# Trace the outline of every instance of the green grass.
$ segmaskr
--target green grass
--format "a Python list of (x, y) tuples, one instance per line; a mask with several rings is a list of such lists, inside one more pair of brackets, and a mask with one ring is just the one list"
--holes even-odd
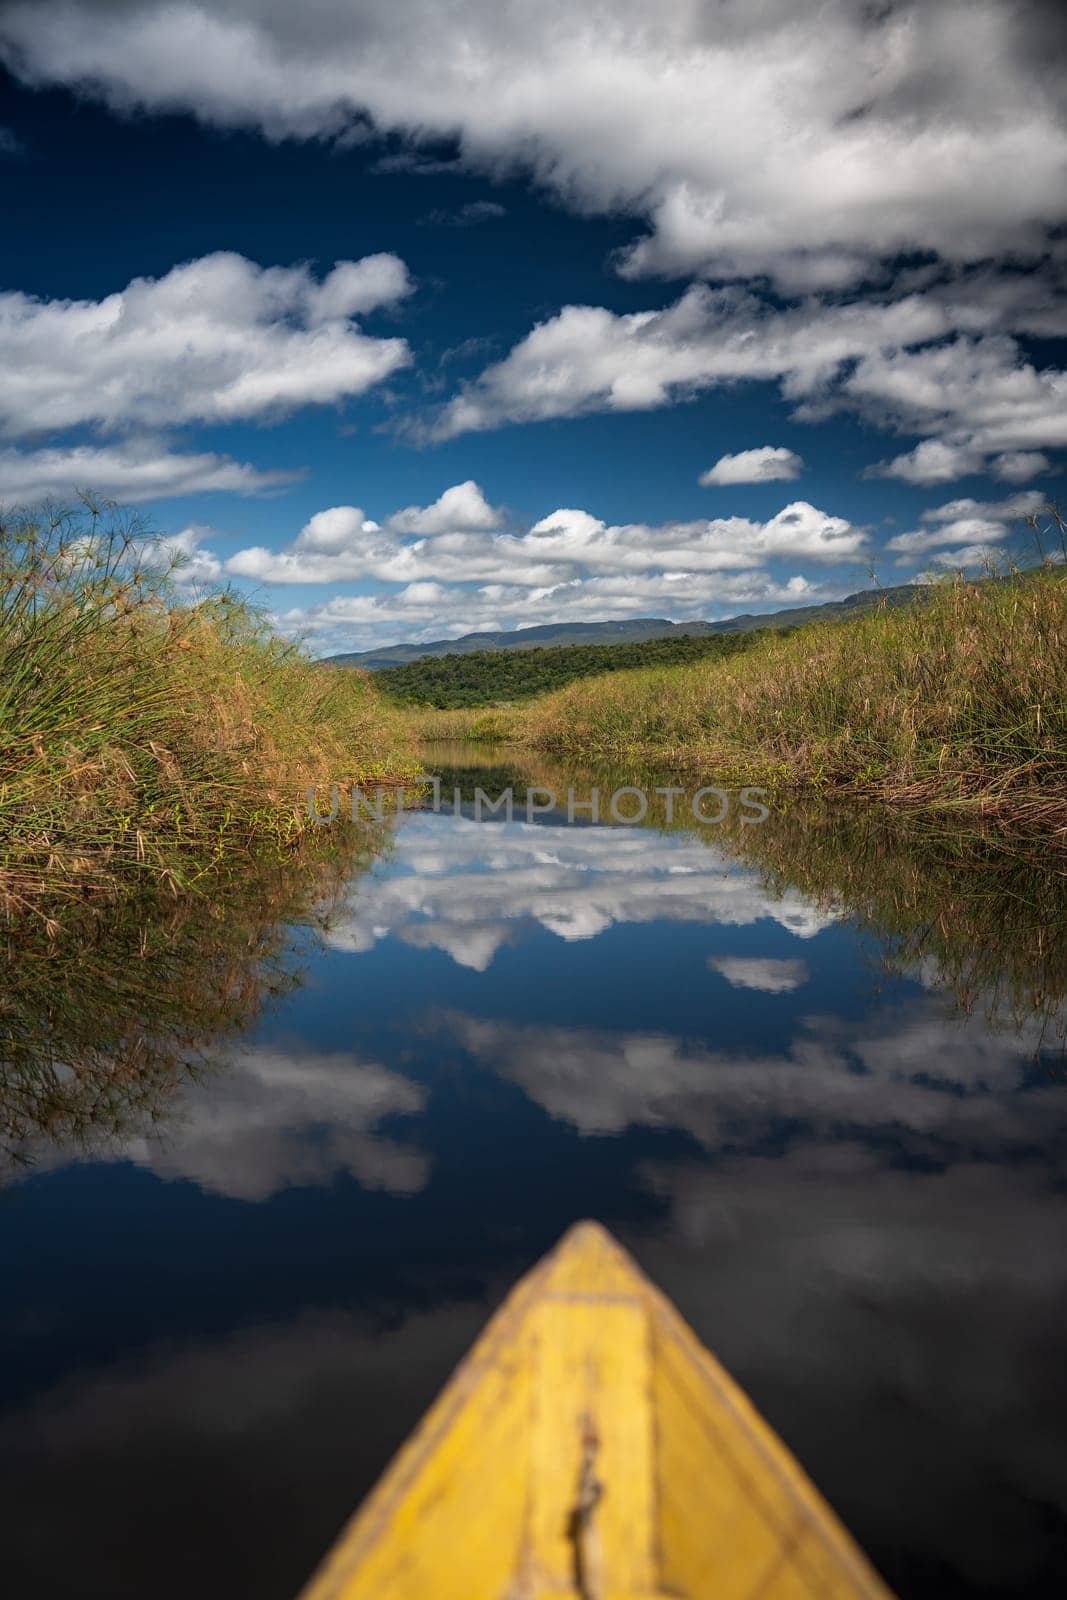
[(645, 666), (675, 665), (706, 659), (721, 659), (750, 647), (761, 633), (668, 637), (628, 643), (472, 652), (424, 658), (376, 672), (375, 685), (397, 703), (447, 709), (475, 708), (527, 700), (555, 690), (579, 678)]
[(761, 640), (750, 652), (725, 660), (582, 680), (534, 704), (525, 717), (525, 736), (534, 746), (581, 755), (621, 754), (789, 786), (847, 790), (907, 803), (1003, 813), (1040, 825), (1063, 824), (1067, 811), (1067, 593), (1061, 568), (1049, 566), (990, 582), (947, 581), (933, 587), (916, 606), (881, 610), (853, 622), (810, 626), (784, 637)]
[(33, 911), (152, 883), (174, 891), (228, 870), (242, 858), (292, 849), (307, 826), (305, 795), (307, 785), (406, 778), (416, 770), (401, 718), (363, 674), (323, 667), (272, 634), (234, 595), (224, 593), (193, 603), (180, 600), (164, 563), (154, 562), (139, 527), (90, 509), (40, 519), (24, 516), (0, 527), (0, 911)]
[(420, 741), (469, 741), (488, 744), (507, 742), (521, 738), (525, 724), (523, 707), (506, 707), (441, 709), (429, 707), (410, 707), (405, 717), (405, 724), (414, 738)]

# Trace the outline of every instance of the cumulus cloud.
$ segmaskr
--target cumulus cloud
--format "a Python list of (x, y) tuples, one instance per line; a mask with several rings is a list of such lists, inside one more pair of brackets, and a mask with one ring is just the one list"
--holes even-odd
[(725, 454), (709, 469), (700, 476), (699, 483), (705, 486), (719, 486), (757, 483), (781, 480), (796, 480), (805, 465), (800, 455), (785, 447), (763, 446), (734, 454)]
[(395, 513), (388, 519), (389, 530), (401, 534), (433, 535), (491, 529), (499, 526), (502, 515), (488, 504), (479, 486), (471, 479), (444, 490), (436, 502), (426, 507), (409, 507)]
[(362, 393), (410, 360), (405, 340), (371, 338), (350, 320), (356, 314), (394, 303), (410, 291), (404, 263), (386, 254), (338, 264), (320, 283), (305, 266), (262, 268), (237, 254), (221, 252), (176, 267), (159, 279), (134, 279), (126, 288), (99, 301), (43, 300), (17, 292), (0, 293), (0, 360), (6, 375), (0, 391), (0, 430), (12, 438), (87, 424), (106, 429), (164, 427), (197, 421), (225, 422), (282, 415), (305, 405), (329, 403)]
[(1038, 451), (1013, 451), (1004, 453), (996, 458), (992, 466), (993, 475), (1002, 481), (1011, 482), (1024, 482), (1050, 471), (1051, 464), (1047, 456)]
[(569, 204), (587, 211), (630, 211), (650, 227), (620, 258), (625, 273), (773, 274), (786, 287), (840, 286), (861, 280), (875, 260), (903, 252), (934, 252), (951, 261), (984, 259), (1011, 247), (1034, 251), (1061, 217), (1067, 138), (1062, 100), (1062, 35), (1052, 3), (1005, 6), (997, 0), (909, 0), (879, 8), (858, 0), (828, 0), (813, 18), (788, 0), (729, 0), (710, 11), (682, 0), (662, 0), (653, 29), (637, 0), (501, 8), (484, 0), (462, 0), (444, 10), (426, 0), (400, 8), (372, 0), (311, 0), (296, 14), (270, 0), (125, 0), (4, 0), (0, 7), (0, 55), (25, 82), (72, 84), (123, 109), (188, 110), (214, 125), (259, 127), (271, 138), (340, 136), (366, 126), (419, 138), (455, 137), (464, 163), (494, 173), (520, 166)]
[(276, 552), (257, 546), (238, 552), (227, 564), (231, 574), (278, 582), (317, 583), (370, 577), (395, 584), (431, 580), (510, 583), (537, 587), (572, 582), (582, 575), (638, 573), (669, 587), (695, 574), (756, 569), (775, 559), (807, 559), (830, 564), (853, 560), (866, 547), (865, 531), (804, 501), (792, 502), (764, 523), (741, 517), (648, 524), (611, 525), (580, 509), (562, 508), (537, 521), (524, 534), (498, 531), (502, 515), (488, 504), (477, 484), (469, 481), (446, 490), (430, 507), (407, 507), (379, 523), (354, 506), (332, 507), (311, 517), (289, 549)]
[(937, 527), (918, 530), (896, 536), (889, 541), (888, 549), (913, 556), (944, 546), (957, 545), (983, 549), (1002, 540), (1007, 534), (1007, 523), (979, 517), (962, 517)]
[(872, 470), (919, 483), (937, 483), (983, 469), (987, 457), (994, 456), (993, 470), (1001, 475), (1040, 470), (1039, 448), (1067, 448), (1067, 370), (1038, 367), (1024, 357), (1016, 340), (999, 333), (975, 338), (961, 334), (948, 341), (918, 349), (883, 350), (863, 356), (842, 386), (842, 402), (854, 406), (861, 414), (908, 432), (931, 434), (911, 452)]
[(1046, 498), (1040, 491), (1029, 490), (1020, 492), (998, 501), (982, 501), (969, 497), (961, 497), (924, 510), (921, 514), (921, 521), (928, 523), (945, 523), (954, 522), (963, 517), (981, 516), (987, 519), (1005, 522), (1016, 521), (1039, 513), (1046, 505)]
[[(413, 434), (439, 439), (513, 422), (658, 407), (740, 380), (775, 382), (801, 421), (844, 409), (910, 438), (872, 470), (910, 483), (940, 484), (977, 471), (1020, 483), (1048, 470), (1049, 452), (1067, 447), (1067, 373), (1038, 364), (1019, 339), (1067, 332), (1062, 230), (1067, 149), (1062, 40), (1052, 3), (990, 0), (902, 0), (879, 9), (862, 0), (826, 0), (815, 27), (786, 0), (725, 0), (710, 13), (683, 0), (664, 0), (653, 31), (635, 0), (597, 0), (595, 7), (494, 7), (484, 0), (388, 9), (376, 0), (310, 0), (297, 24), (272, 0), (123, 0), (0, 0), (0, 55), (27, 83), (69, 83), (121, 109), (188, 110), (217, 126), (256, 126), (272, 138), (352, 138), (371, 127), (412, 141), (377, 162), (388, 171), (526, 170), (573, 208), (644, 218), (650, 229), (618, 257), (625, 274), (712, 275), (720, 287), (694, 286), (667, 308), (619, 315), (597, 306), (567, 305), (456, 394), (431, 419), (408, 421)], [(6, 389), (9, 433), (84, 422), (107, 426), (268, 415), (361, 392), (409, 360), (403, 339), (370, 339), (350, 319), (401, 297), (410, 285), (403, 264), (389, 255), (338, 265), (321, 285), (303, 268), (261, 270), (219, 255), (95, 304), (43, 307), (23, 296), (4, 296), (0, 354), (26, 378)], [(206, 323), (182, 308), (182, 295), (198, 274), (208, 282)], [(502, 209), (483, 197), (435, 219), (470, 224)], [(165, 329), (192, 326), (193, 348), (169, 349)], [(722, 460), (704, 481), (741, 481)], [(721, 287), (729, 278), (746, 279), (760, 294)], [(898, 269), (902, 252), (922, 265)]]
[(976, 566), (995, 555), (995, 547), (1002, 544), (1013, 530), (1019, 530), (1024, 520), (1041, 512), (1047, 502), (1039, 491), (1025, 491), (1001, 501), (979, 501), (969, 497), (959, 498), (928, 509), (920, 515), (924, 527), (892, 537), (886, 548), (896, 553), (904, 565), (929, 552), (940, 551), (932, 559), (936, 565)]
[(227, 574), (269, 583), (322, 584), (372, 579), (393, 587), (368, 594), (338, 597), (306, 611), (293, 611), (277, 619), (282, 630), (310, 630), (325, 645), (332, 629), (356, 623), (369, 638), (400, 623), (418, 639), (536, 620), (591, 620), (608, 616), (664, 615), (681, 620), (698, 616), (715, 606), (803, 604), (830, 597), (831, 591), (799, 572), (783, 577), (766, 570), (773, 564), (805, 561), (828, 567), (853, 562), (867, 550), (866, 530), (802, 501), (792, 502), (764, 522), (738, 516), (654, 524), (609, 524), (578, 508), (560, 508), (521, 532), (502, 530), (503, 513), (491, 506), (476, 482), (452, 485), (432, 505), (407, 507), (378, 521), (356, 506), (335, 506), (312, 516), (288, 548), (247, 547), (225, 561)]
[(969, 545), (956, 549), (939, 550), (930, 557), (931, 567), (940, 567), (961, 572), (971, 572), (979, 568), (995, 570), (1000, 553), (995, 546), (987, 542)]
[(657, 527), (643, 525), (609, 526), (585, 512), (561, 509), (533, 524), (529, 537), (533, 548), (558, 559), (580, 563), (590, 569), (644, 570), (654, 566), (684, 566), (697, 571), (752, 567), (775, 557), (802, 557), (831, 563), (855, 558), (865, 544), (865, 533), (844, 519), (823, 512), (804, 501), (795, 501), (763, 524), (739, 517), (663, 524)]
[(33, 450), (0, 449), (0, 504), (29, 504), (49, 498), (64, 499), (85, 488), (102, 497), (130, 503), (196, 493), (219, 491), (247, 494), (262, 493), (291, 483), (297, 474), (280, 471), (261, 471), (217, 453), (175, 452), (157, 441), (132, 440), (110, 445), (81, 445)]
[(923, 441), (913, 449), (871, 469), (871, 475), (897, 478), (909, 483), (926, 486), (937, 485), (980, 472), (982, 468), (982, 455), (972, 448), (949, 444), (943, 441), (931, 439)]
[[(869, 470), (918, 483), (940, 483), (991, 466), (1008, 479), (1042, 470), (1041, 450), (1067, 447), (1067, 371), (1037, 367), (1027, 359), (1016, 335), (1067, 330), (1057, 268), (1035, 288), (1024, 279), (998, 280), (982, 270), (911, 286), (906, 279), (890, 295), (840, 301), (822, 295), (783, 305), (738, 288), (692, 285), (677, 301), (660, 310), (617, 314), (600, 307), (571, 305), (537, 325), (510, 352), (460, 389), (422, 429), (432, 438), (562, 417), (659, 408), (740, 381), (776, 383), (798, 421), (819, 421), (839, 410), (851, 411), (873, 426), (923, 436), (915, 448)], [(730, 482), (731, 465), (727, 457), (702, 482)]]

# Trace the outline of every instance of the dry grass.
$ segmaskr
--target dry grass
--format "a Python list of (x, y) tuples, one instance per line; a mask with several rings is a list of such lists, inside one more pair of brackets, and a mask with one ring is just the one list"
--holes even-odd
[(401, 717), (384, 702), (364, 675), (321, 667), (269, 631), (234, 595), (222, 594), (192, 604), (176, 598), (167, 569), (153, 565), (137, 529), (90, 510), (42, 519), (24, 517), (0, 528), (0, 907), (11, 913), (153, 882), (176, 890), (250, 855), (291, 849), (307, 824), (304, 792), (311, 783), (400, 780), (416, 770)]
[(509, 707), (437, 709), (438, 708), (406, 708), (405, 721), (414, 738), (420, 741), (469, 741), (486, 744), (506, 742), (521, 739), (525, 728), (525, 708)]
[(526, 735), (535, 746), (585, 755), (637, 755), (697, 770), (709, 768), (783, 786), (830, 788), (874, 795), (901, 803), (1001, 813), (1035, 824), (1067, 824), (1067, 590), (1061, 569), (1051, 566), (991, 582), (947, 581), (914, 607), (879, 611), (850, 623), (811, 625), (724, 662), (582, 680), (533, 705)]

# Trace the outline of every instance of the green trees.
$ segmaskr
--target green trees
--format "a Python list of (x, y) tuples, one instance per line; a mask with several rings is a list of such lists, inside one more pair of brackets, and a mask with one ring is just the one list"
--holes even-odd
[(683, 664), (711, 658), (720, 659), (746, 649), (773, 629), (755, 633), (701, 636), (685, 635), (624, 644), (586, 645), (469, 653), (424, 658), (375, 673), (374, 684), (391, 699), (402, 703), (449, 709), (477, 707), (523, 700), (560, 688), (577, 679), (637, 667)]

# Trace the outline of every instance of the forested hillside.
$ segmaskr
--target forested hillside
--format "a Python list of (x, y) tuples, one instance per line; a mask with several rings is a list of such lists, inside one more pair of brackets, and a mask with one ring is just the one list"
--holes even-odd
[(325, 658), (334, 665), (379, 671), (432, 656), (598, 645), (633, 644), (654, 640), (751, 632), (774, 628), (789, 628), (823, 620), (848, 620), (870, 610), (911, 603), (924, 591), (922, 584), (907, 584), (855, 592), (843, 599), (761, 614), (746, 613), (713, 621), (701, 620), (674, 622), (661, 618), (631, 618), (588, 623), (574, 621), (525, 627), (504, 631), (471, 633), (452, 638), (395, 644), (364, 651), (338, 653)]
[(682, 635), (631, 643), (479, 652), (424, 658), (375, 673), (374, 685), (393, 701), (450, 709), (490, 705), (528, 699), (561, 687), (579, 678), (632, 668), (689, 663), (710, 657), (721, 658), (751, 646), (753, 642), (778, 629), (755, 633), (696, 636)]

